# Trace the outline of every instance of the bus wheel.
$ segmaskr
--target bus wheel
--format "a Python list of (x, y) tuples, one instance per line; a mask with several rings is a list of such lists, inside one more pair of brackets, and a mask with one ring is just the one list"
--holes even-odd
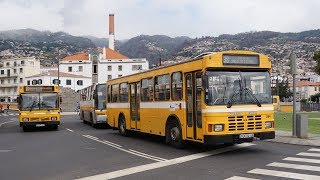
[(177, 122), (172, 122), (174, 123), (169, 123), (167, 127), (166, 128), (166, 135), (167, 143), (173, 146), (174, 147), (179, 148), (183, 148), (185, 147), (185, 143), (182, 139), (182, 133), (181, 128)]
[(126, 127), (125, 118), (122, 116), (119, 117), (119, 122), (118, 126), (119, 132), (122, 136), (127, 136), (128, 134), (127, 129), (126, 131)]
[(24, 126), (22, 127), (24, 132), (28, 132), (30, 129), (26, 126)]
[(53, 125), (52, 128), (54, 130), (58, 130), (58, 125)]

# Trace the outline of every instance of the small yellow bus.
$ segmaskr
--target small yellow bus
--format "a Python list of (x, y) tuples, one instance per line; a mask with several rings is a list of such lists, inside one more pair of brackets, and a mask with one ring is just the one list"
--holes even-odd
[(230, 144), (246, 142), (250, 142), (256, 139), (271, 139), (275, 137), (273, 104), (271, 98), (271, 85), (270, 77), (271, 63), (268, 56), (254, 52), (237, 50), (233, 51), (219, 52), (203, 54), (192, 60), (155, 69), (107, 81), (107, 110), (108, 123), (111, 127), (119, 129), (120, 134), (127, 135), (129, 131), (134, 131), (164, 136), (167, 143), (177, 147), (183, 147), (185, 141), (191, 141), (208, 144)]
[(25, 131), (29, 130), (29, 128), (34, 127), (42, 127), (46, 126), (57, 130), (60, 123), (60, 106), (59, 93), (58, 86), (31, 85), (26, 86), (21, 86), (19, 90), (18, 104), (19, 108), (19, 118), (20, 126)]
[(86, 124), (90, 124), (94, 127), (105, 126), (107, 125), (106, 106), (106, 84), (95, 84), (80, 90), (80, 119)]
[(272, 96), (272, 100), (274, 109), (274, 111), (279, 111), (280, 104), (280, 100), (279, 96)]

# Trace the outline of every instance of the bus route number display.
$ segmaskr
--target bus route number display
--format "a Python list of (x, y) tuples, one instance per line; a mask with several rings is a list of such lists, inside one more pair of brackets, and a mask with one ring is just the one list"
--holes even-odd
[(224, 65), (235, 65), (252, 66), (259, 66), (259, 56), (257, 55), (232, 55), (226, 54), (222, 56), (222, 61)]
[(27, 92), (50, 92), (54, 91), (54, 86), (25, 86), (24, 89), (25, 87), (24, 91)]

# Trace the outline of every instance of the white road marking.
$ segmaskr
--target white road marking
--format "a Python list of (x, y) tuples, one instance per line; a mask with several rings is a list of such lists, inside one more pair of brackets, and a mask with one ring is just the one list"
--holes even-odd
[(8, 116), (8, 114), (1, 114), (4, 116)]
[(66, 130), (67, 130), (71, 132), (75, 132), (73, 130), (66, 128)]
[(248, 173), (255, 174), (265, 175), (270, 176), (281, 177), (285, 178), (300, 179), (320, 179), (320, 176), (314, 175), (305, 174), (295, 173), (288, 172), (282, 171), (273, 170), (261, 169), (257, 168), (250, 171), (248, 171)]
[(17, 121), (15, 120), (10, 120), (12, 121), (8, 121), (6, 122), (0, 123), (0, 127), (5, 124)]
[(226, 179), (224, 180), (260, 180), (258, 179), (250, 178), (238, 176), (234, 176)]
[(307, 151), (309, 151), (320, 152), (320, 149), (314, 148), (312, 148)]
[(320, 157), (320, 154), (316, 153), (305, 153), (304, 152), (296, 154), (300, 156), (305, 156), (316, 157)]
[[(131, 154), (141, 157), (148, 159), (150, 159), (156, 161), (164, 161), (160, 159), (164, 159), (162, 158), (150, 155), (147, 156), (139, 153), (133, 152), (132, 151), (121, 148), (121, 146), (114, 143), (110, 143), (109, 141), (101, 140), (99, 140), (99, 138), (88, 135), (82, 135), (85, 137), (96, 141), (107, 145), (113, 147), (117, 149), (128, 153)], [(166, 160), (165, 158), (164, 160)]]
[(158, 160), (163, 161), (167, 160), (168, 159), (161, 158), (154, 156), (143, 153), (139, 151), (134, 151), (136, 150), (129, 149), (129, 151), (139, 154), (150, 157), (156, 159), (160, 159)]
[(85, 180), (110, 179), (121, 177), (141, 172), (159, 168), (168, 166), (182, 163), (202, 158), (227, 152), (247, 147), (254, 145), (255, 144), (249, 143), (244, 143), (237, 145), (228, 147), (214, 150), (206, 152), (199, 153), (181, 157), (164, 161), (152, 163), (134, 167), (129, 168), (116, 171), (98, 175), (81, 178), (81, 180)]
[(288, 161), (304, 162), (311, 163), (315, 163), (320, 164), (320, 160), (316, 159), (301, 158), (289, 157), (282, 159)]
[(10, 152), (12, 150), (0, 150), (0, 153), (6, 152)]
[(295, 164), (285, 163), (274, 162), (269, 164), (266, 166), (280, 167), (284, 168), (288, 168), (302, 170), (315, 171), (320, 172), (320, 167), (316, 166), (304, 165)]

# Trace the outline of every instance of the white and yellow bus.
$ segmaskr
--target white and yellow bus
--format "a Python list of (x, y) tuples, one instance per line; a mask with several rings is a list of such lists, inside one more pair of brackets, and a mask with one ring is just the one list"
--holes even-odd
[(95, 84), (81, 90), (80, 91), (80, 119), (86, 124), (90, 124), (94, 127), (102, 126), (106, 126), (107, 124), (106, 109), (106, 84)]
[(203, 54), (192, 60), (131, 75), (107, 81), (107, 108), (108, 124), (114, 128), (118, 128), (121, 135), (127, 135), (129, 131), (134, 131), (165, 136), (166, 142), (176, 147), (182, 147), (185, 141), (191, 141), (208, 144), (219, 144), (223, 143), (230, 144), (246, 142), (250, 142), (254, 139), (271, 139), (275, 137), (273, 104), (271, 98), (270, 72), (271, 64), (269, 57), (255, 52), (247, 51), (228, 51)]
[(25, 132), (31, 128), (29, 127), (42, 127), (46, 126), (57, 130), (60, 123), (60, 100), (58, 86), (30, 85), (26, 86), (21, 86), (19, 90), (18, 104), (19, 110), (19, 116), (20, 128), (21, 126)]

